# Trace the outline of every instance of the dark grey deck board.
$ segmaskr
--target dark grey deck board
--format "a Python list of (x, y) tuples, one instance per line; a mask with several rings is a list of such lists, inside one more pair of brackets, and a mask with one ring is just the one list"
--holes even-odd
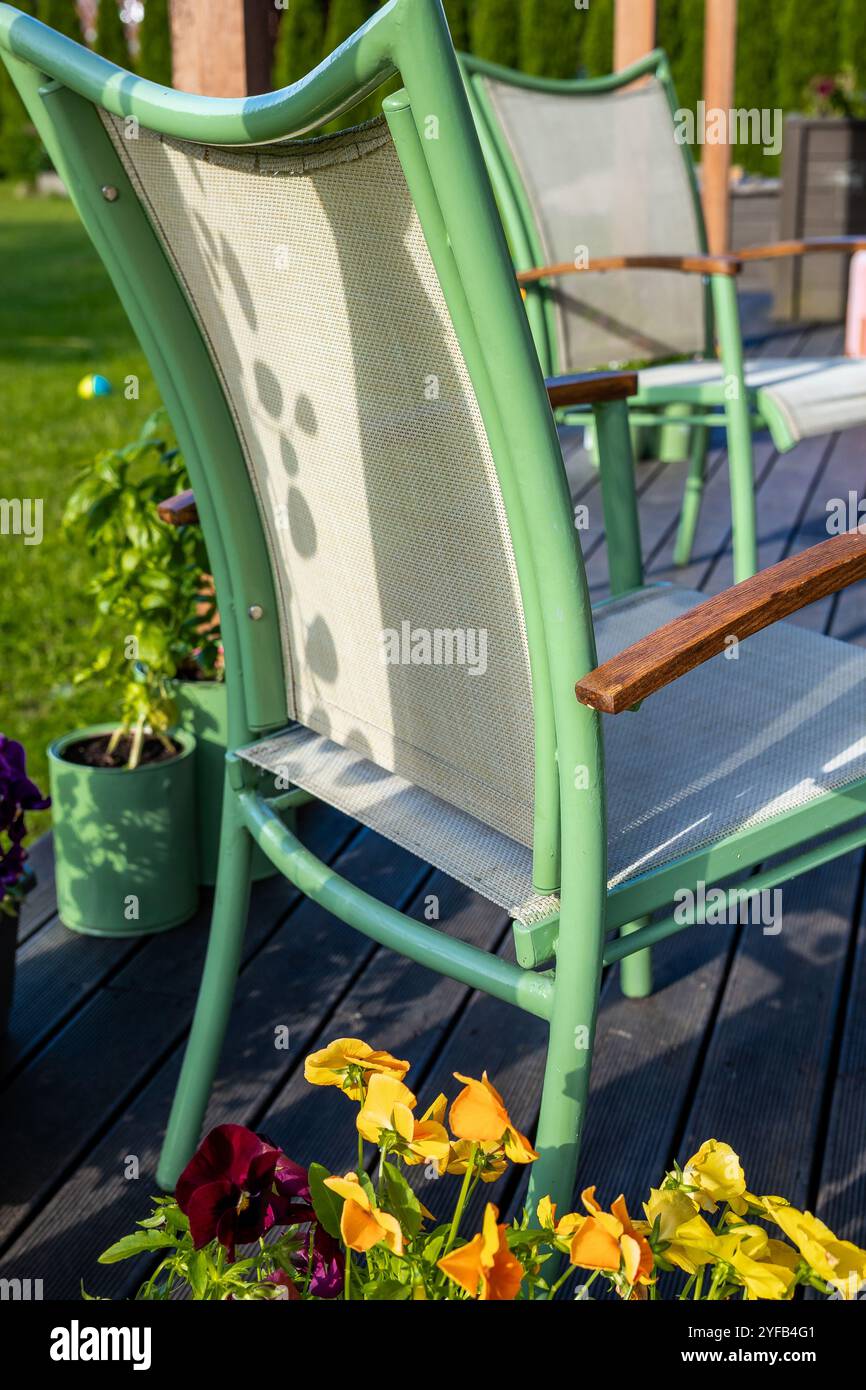
[(36, 874), (36, 884), (24, 901), (21, 908), (18, 931), (19, 947), (56, 914), (56, 894), (54, 878), (54, 861), (50, 838), (43, 835), (28, 848), (28, 867)]

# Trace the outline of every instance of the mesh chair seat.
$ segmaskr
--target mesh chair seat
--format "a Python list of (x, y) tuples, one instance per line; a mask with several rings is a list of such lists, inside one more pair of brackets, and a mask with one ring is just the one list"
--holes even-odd
[[(741, 643), (737, 658), (720, 655), (652, 697), (635, 715), (605, 719), (609, 839), (609, 888), (710, 845), (741, 828), (769, 821), (866, 775), (866, 731), (863, 717), (866, 682), (866, 651), (783, 622)], [(425, 790), (299, 725), (241, 751), (245, 760), (281, 775), (386, 836), (507, 909), (517, 921), (530, 924), (557, 910), (557, 899), (533, 891), (530, 850)], [(600, 662), (704, 600), (699, 593), (663, 586), (602, 604), (594, 614)]]
[[(866, 360), (838, 357), (822, 359), (763, 359), (745, 362), (745, 380), (748, 389), (756, 392), (757, 405), (768, 424), (777, 446), (786, 447), (802, 439), (866, 424)], [(723, 388), (723, 369), (721, 363), (712, 361), (686, 361), (647, 368), (639, 373), (640, 390), (649, 402), (655, 393), (662, 397), (673, 389), (708, 384)]]

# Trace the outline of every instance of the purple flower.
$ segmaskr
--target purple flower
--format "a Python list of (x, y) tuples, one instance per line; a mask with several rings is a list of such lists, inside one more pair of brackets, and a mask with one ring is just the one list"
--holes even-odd
[(27, 777), (25, 751), (21, 744), (0, 733), (0, 899), (18, 884), (23, 873), (26, 856), (23, 846), (26, 830), (24, 811), (47, 809), (51, 800), (42, 796), (37, 786)]
[(300, 1273), (306, 1278), (308, 1265), (311, 1265), (309, 1291), (313, 1296), (323, 1299), (333, 1299), (341, 1294), (344, 1282), (344, 1255), (339, 1243), (317, 1224), (310, 1232), (305, 1245), (294, 1257), (294, 1262)]
[(255, 1241), (274, 1225), (305, 1224), (315, 1219), (310, 1203), (306, 1171), (291, 1161), (276, 1147), (243, 1126), (226, 1124), (217, 1127), (208, 1134), (178, 1180), (176, 1191), (178, 1205), (188, 1218), (194, 1246), (198, 1249), (216, 1239), (226, 1248), (233, 1260), (236, 1245)]

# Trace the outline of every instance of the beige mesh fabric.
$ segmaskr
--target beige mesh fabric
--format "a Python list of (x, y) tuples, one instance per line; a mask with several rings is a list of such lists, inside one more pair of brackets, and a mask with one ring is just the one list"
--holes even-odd
[[(485, 86), (533, 211), (545, 265), (574, 260), (580, 246), (587, 248), (590, 258), (609, 255), (697, 253), (701, 248), (699, 228), (681, 148), (675, 143), (673, 122), (664, 89), (654, 78), (631, 90), (595, 95), (547, 94), (484, 78)], [(651, 271), (619, 271), (566, 277), (552, 290), (561, 372), (703, 351), (706, 337), (703, 281), (697, 276)]]
[(102, 117), (186, 291), (223, 381), (257, 494), (277, 585), (290, 715), (309, 728), (453, 804), (524, 845), (531, 844), (534, 752), (529, 667), (518, 583), (499, 485), (473, 389), (387, 126), (380, 120), (343, 135), (240, 151), (165, 140), (143, 129), (137, 139), (125, 139), (121, 122)]
[[(608, 874), (611, 888), (707, 846), (736, 831), (765, 823), (866, 776), (866, 651), (782, 622), (740, 643), (738, 660), (716, 657), (647, 700), (637, 712), (604, 718), (608, 824)], [(556, 896), (541, 897), (532, 888), (530, 851), (428, 795), (302, 730), (292, 730), (244, 752), (249, 761), (285, 775), (509, 910), (514, 919), (530, 924), (558, 909)], [(662, 586), (599, 606), (594, 616), (600, 662), (704, 600), (699, 593)]]

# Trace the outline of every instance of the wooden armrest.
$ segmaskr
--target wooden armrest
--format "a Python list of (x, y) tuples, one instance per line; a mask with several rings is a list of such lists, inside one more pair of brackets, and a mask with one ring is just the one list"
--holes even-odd
[(866, 534), (855, 530), (832, 538), (787, 559), (713, 597), (651, 633), (586, 675), (576, 686), (577, 700), (602, 712), (615, 714), (626, 710), (722, 651), (730, 638), (743, 639), (819, 599), (866, 577)]
[(781, 241), (760, 246), (743, 248), (733, 253), (742, 261), (749, 261), (789, 257), (812, 253), (822, 252), (853, 253), (860, 250), (866, 250), (866, 236), (846, 235), (809, 238), (805, 239)]
[(742, 268), (738, 257), (733, 255), (635, 255), (591, 258), (585, 266), (579, 266), (572, 262), (564, 262), (517, 272), (517, 281), (520, 286), (534, 283), (547, 278), (555, 278), (567, 275), (630, 269), (669, 271), (705, 275), (736, 275)]
[(636, 372), (617, 372), (611, 371), (547, 378), (545, 383), (551, 407), (555, 408), (582, 405), (589, 405), (616, 400), (624, 400), (637, 394), (638, 378)]
[(157, 514), (163, 521), (176, 526), (199, 523), (199, 518), (193, 490), (187, 490), (161, 502), (157, 506)]

